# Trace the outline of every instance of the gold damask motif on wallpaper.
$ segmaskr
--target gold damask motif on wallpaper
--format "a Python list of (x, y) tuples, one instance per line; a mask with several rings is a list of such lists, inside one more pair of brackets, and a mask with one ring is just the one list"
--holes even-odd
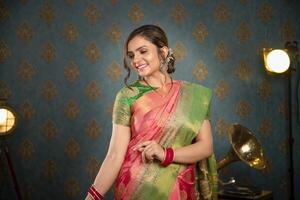
[(287, 137), (286, 139), (282, 140), (280, 144), (279, 143), (278, 148), (282, 154), (283, 153), (284, 155), (288, 155), (289, 147), (289, 141)]
[(97, 160), (95, 157), (90, 157), (90, 158), (87, 164), (86, 169), (87, 172), (90, 177), (94, 178), (97, 174), (99, 170), (100, 166), (100, 162), (98, 161)]
[(290, 118), (289, 117), (289, 113), (288, 100), (286, 99), (280, 103), (278, 108), (278, 112), (286, 119)]
[(240, 100), (236, 105), (236, 113), (239, 117), (244, 118), (248, 117), (250, 115), (251, 111), (251, 105), (245, 100)]
[(74, 5), (74, 4), (76, 0), (66, 0), (64, 1), (68, 4), (67, 5), (71, 6)]
[(22, 60), (19, 66), (18, 71), (18, 76), (24, 81), (32, 80), (33, 76), (35, 76), (37, 72), (37, 70), (26, 60)]
[(116, 5), (118, 2), (118, 0), (111, 0), (112, 5)]
[(247, 61), (242, 61), (238, 64), (240, 65), (235, 69), (234, 74), (241, 80), (245, 81), (249, 81), (250, 79), (251, 74), (251, 70)]
[(248, 41), (251, 37), (251, 32), (250, 28), (248, 24), (244, 22), (242, 22), (236, 29), (235, 34), (238, 40), (242, 43)]
[(263, 23), (267, 23), (270, 22), (273, 16), (273, 10), (272, 5), (266, 2), (264, 3), (263, 3), (259, 9), (258, 14), (259, 18)]
[(43, 177), (47, 180), (52, 181), (50, 180), (54, 180), (55, 176), (57, 175), (58, 171), (57, 163), (53, 160), (47, 160), (43, 162), (42, 173)]
[(99, 8), (96, 5), (92, 4), (88, 6), (87, 7), (85, 11), (84, 15), (87, 19), (88, 23), (90, 23), (92, 25), (96, 24), (98, 22), (102, 15)]
[(120, 42), (119, 41), (121, 37), (121, 31), (119, 26), (115, 24), (112, 24), (108, 29), (106, 34), (107, 36), (110, 40), (111, 41), (114, 43)]
[(226, 61), (229, 58), (230, 54), (228, 46), (222, 41), (218, 43), (215, 49), (215, 55), (218, 60), (222, 63)]
[[(224, 139), (227, 139), (231, 125), (231, 124), (227, 122), (222, 118), (221, 118), (219, 119), (218, 120), (216, 126), (216, 128), (215, 128), (218, 135), (220, 137)], [(223, 139), (222, 141), (224, 141)]]
[(25, 5), (26, 4), (28, 3), (28, 0), (20, 0), (21, 3)]
[(246, 4), (248, 3), (248, 0), (240, 0), (240, 3), (245, 5)]
[(32, 40), (34, 33), (32, 26), (27, 22), (26, 21), (22, 23), (17, 27), (17, 37), (21, 40), (25, 42), (28, 42)]
[(8, 58), (9, 56), (10, 58), (11, 52), (9, 48), (5, 42), (1, 40), (0, 43), (0, 63), (4, 63)]
[(197, 4), (201, 6), (205, 3), (206, 0), (195, 0), (196, 4)]
[(91, 62), (89, 63), (95, 64), (98, 60), (99, 58), (100, 60), (101, 54), (100, 49), (98, 48), (95, 42), (92, 42), (86, 46), (85, 53), (86, 58)]
[(46, 139), (49, 141), (53, 139), (57, 136), (58, 130), (56, 125), (55, 122), (50, 119), (48, 119), (42, 126), (42, 132)]
[(28, 120), (32, 118), (35, 114), (36, 112), (31, 103), (27, 100), (23, 102), (20, 109), (21, 115), (23, 119)]
[(144, 14), (141, 8), (138, 4), (134, 4), (128, 14), (128, 16), (131, 22), (136, 23), (140, 22), (144, 16)]
[(10, 12), (8, 8), (5, 4), (5, 1), (4, 0), (0, 0), (0, 22), (5, 22), (3, 21), (7, 20), (10, 15)]
[(66, 195), (70, 198), (78, 198), (81, 188), (80, 190), (80, 185), (78, 181), (74, 178), (68, 178), (65, 183), (64, 186), (64, 190)]
[(265, 101), (270, 98), (272, 91), (272, 86), (268, 81), (264, 80), (259, 84), (258, 89), (258, 91), (257, 91), (261, 100)]
[(201, 81), (205, 80), (208, 74), (208, 70), (206, 66), (201, 59), (195, 66), (192, 71), (193, 74), (196, 79), (201, 82)]
[(41, 93), (44, 98), (49, 102), (53, 100), (58, 94), (58, 90), (56, 86), (52, 81), (49, 80), (45, 82), (42, 89)]
[(207, 38), (208, 34), (207, 27), (202, 23), (200, 23), (196, 25), (193, 32), (192, 33), (192, 34), (199, 44), (200, 43), (201, 43)]
[(78, 39), (79, 35), (79, 34), (75, 26), (76, 25), (70, 24), (68, 24), (64, 26), (63, 36), (65, 40), (69, 42), (69, 43), (73, 43), (74, 42)]
[(119, 81), (117, 80), (121, 77), (122, 73), (122, 70), (119, 65), (118, 65), (116, 61), (112, 61), (114, 62), (107, 68), (107, 74), (110, 79), (114, 82)]
[(5, 82), (1, 80), (0, 81), (0, 97), (5, 99), (9, 99), (12, 95), (12, 92), (8, 84)]
[(270, 120), (268, 119), (264, 119), (260, 121), (259, 131), (264, 137), (269, 138), (272, 134), (273, 130), (272, 128), (272, 124)]
[(70, 61), (64, 69), (64, 76), (66, 80), (72, 83), (76, 82), (75, 81), (79, 76), (80, 75), (79, 68), (75, 62), (74, 61)]
[(186, 17), (187, 13), (185, 9), (181, 4), (177, 3), (172, 9), (171, 14), (172, 19), (177, 23), (180, 23), (184, 21)]
[(100, 97), (101, 97), (102, 92), (101, 91), (100, 87), (98, 86), (96, 81), (94, 80), (90, 82), (87, 86), (85, 90), (85, 93), (88, 98), (90, 101), (94, 101), (98, 99)]
[(102, 128), (101, 127), (94, 118), (93, 120), (91, 120), (88, 124), (86, 128), (86, 134), (87, 134), (89, 138), (93, 139), (97, 139), (101, 133), (102, 132)]
[(281, 36), (284, 41), (289, 41), (295, 39), (294, 36), (295, 38), (295, 32), (293, 27), (291, 23), (287, 22), (283, 24), (281, 28)]
[(69, 159), (73, 159), (77, 157), (79, 153), (80, 149), (80, 147), (78, 143), (74, 138), (69, 138), (65, 146), (65, 153)]
[(49, 1), (44, 1), (43, 5), (40, 11), (40, 17), (43, 22), (47, 24), (49, 24), (54, 21), (55, 13), (53, 8), (49, 3)]
[(33, 144), (31, 140), (27, 139), (24, 139), (20, 145), (19, 148), (19, 152), (20, 156), (23, 160), (27, 160), (32, 159), (34, 152), (35, 154), (35, 149)]
[(65, 105), (64, 112), (65, 114), (68, 119), (73, 120), (78, 116), (80, 111), (79, 107), (75, 101), (73, 100), (69, 100), (69, 101), (66, 106)]
[(187, 50), (185, 46), (184, 46), (182, 42), (176, 42), (174, 49), (174, 56), (176, 60), (176, 62), (180, 62), (184, 60), (187, 56)]
[(215, 94), (221, 102), (222, 101), (226, 99), (225, 98), (229, 95), (230, 91), (230, 87), (228, 83), (227, 84), (225, 80), (220, 80), (215, 88), (214, 93), (215, 91)]
[(228, 8), (224, 3), (225, 2), (222, 2), (218, 4), (214, 11), (214, 16), (217, 21), (221, 23), (224, 23), (225, 22), (230, 18), (231, 14)]
[(51, 42), (47, 42), (47, 43), (43, 45), (43, 47), (41, 55), (45, 62), (47, 63), (51, 63), (54, 59), (56, 56), (56, 50), (54, 46)]
[(161, 2), (161, 0), (153, 0), (151, 1), (155, 4), (160, 4)]

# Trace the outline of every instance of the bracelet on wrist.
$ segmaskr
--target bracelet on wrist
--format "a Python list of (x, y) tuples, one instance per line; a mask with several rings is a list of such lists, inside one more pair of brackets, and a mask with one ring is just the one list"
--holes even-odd
[(164, 159), (161, 163), (161, 165), (166, 167), (166, 166), (170, 165), (173, 161), (174, 159), (174, 152), (173, 148), (165, 148), (165, 155)]
[(94, 186), (93, 184), (89, 189), (88, 193), (92, 196), (93, 200), (103, 200), (104, 199), (103, 195), (100, 194)]

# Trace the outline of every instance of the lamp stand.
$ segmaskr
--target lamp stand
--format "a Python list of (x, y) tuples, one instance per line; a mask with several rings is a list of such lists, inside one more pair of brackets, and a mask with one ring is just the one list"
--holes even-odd
[(297, 42), (293, 40), (293, 43), (289, 42), (286, 42), (285, 47), (288, 51), (289, 55), (291, 58), (291, 66), (288, 72), (288, 112), (289, 122), (288, 127), (289, 131), (288, 135), (289, 151), (289, 169), (290, 189), (290, 200), (295, 200), (294, 185), (294, 156), (293, 147), (294, 143), (293, 132), (293, 120), (292, 107), (293, 103), (292, 98), (292, 73), (297, 70), (296, 69), (293, 64), (297, 64), (298, 54), (298, 49)]
[(16, 176), (12, 162), (10, 156), (9, 152), (8, 147), (4, 141), (1, 141), (0, 150), (0, 155), (1, 155), (3, 151), (4, 153), (6, 158), (10, 173), (11, 177), (13, 181), (15, 191), (17, 195), (17, 199), (20, 200), (22, 200), (21, 192), (20, 191)]
[(289, 86), (288, 95), (288, 102), (289, 124), (289, 128), (288, 141), (290, 149), (289, 150), (289, 162), (290, 160), (289, 166), (290, 192), (290, 200), (295, 200), (294, 191), (294, 161), (293, 156), (294, 158), (293, 147), (294, 143), (293, 132), (292, 127), (293, 129), (292, 122), (292, 82), (292, 69), (290, 69), (290, 70), (288, 73), (288, 88)]

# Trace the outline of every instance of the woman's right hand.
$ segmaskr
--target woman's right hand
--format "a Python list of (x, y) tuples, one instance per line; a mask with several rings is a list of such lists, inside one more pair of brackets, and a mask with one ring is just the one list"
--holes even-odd
[(165, 151), (163, 147), (155, 141), (153, 140), (149, 140), (151, 141), (146, 141), (142, 142), (137, 145), (136, 145), (135, 149), (141, 152), (143, 162), (150, 161), (151, 161), (154, 159), (156, 159), (160, 161), (163, 161), (165, 156)]

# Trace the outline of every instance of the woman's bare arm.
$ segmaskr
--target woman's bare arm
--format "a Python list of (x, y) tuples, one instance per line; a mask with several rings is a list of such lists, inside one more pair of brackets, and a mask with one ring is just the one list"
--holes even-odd
[(213, 152), (213, 143), (211, 127), (209, 120), (204, 120), (204, 121), (200, 130), (196, 138), (196, 142), (190, 145), (181, 148), (175, 149), (175, 153), (174, 162), (183, 163), (194, 163), (205, 158), (209, 157)]
[[(130, 131), (130, 127), (114, 124), (113, 125), (112, 134), (110, 143), (108, 151), (106, 156), (94, 181), (94, 185), (97, 190), (103, 195), (110, 189), (114, 182), (118, 174), (124, 159), (130, 139), (131, 135)], [(92, 199), (90, 195), (88, 194), (89, 195), (85, 198), (88, 199)]]

